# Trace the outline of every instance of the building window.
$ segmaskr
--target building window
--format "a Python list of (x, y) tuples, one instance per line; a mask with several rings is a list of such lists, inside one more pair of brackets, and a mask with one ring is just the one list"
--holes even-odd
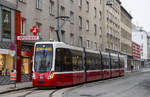
[(86, 47), (89, 48), (90, 47), (89, 42), (89, 40), (87, 40), (86, 43)]
[(40, 31), (36, 34), (39, 35), (40, 35), (41, 29), (42, 24), (38, 22), (37, 21), (36, 26), (39, 30)]
[(101, 4), (101, 0), (100, 1), (100, 6)]
[(87, 7), (86, 11), (89, 12), (89, 2), (87, 0), (86, 4), (87, 2)]
[(63, 30), (61, 30), (61, 36), (62, 42), (65, 42), (65, 31)]
[(82, 28), (82, 17), (79, 16), (79, 28)]
[(80, 35), (79, 40), (79, 47), (82, 47), (82, 37)]
[(82, 0), (79, 0), (79, 6), (81, 9), (82, 5)]
[(70, 12), (70, 22), (73, 23), (74, 23), (74, 14), (71, 10)]
[(102, 19), (102, 13), (103, 12), (99, 11), (100, 18), (100, 22)]
[(60, 9), (60, 16), (65, 16), (65, 7), (61, 6)]
[(143, 35), (141, 35), (141, 40), (143, 40)]
[(9, 75), (12, 70), (14, 69), (13, 61), (13, 57), (7, 54), (0, 54), (0, 76), (2, 76)]
[(42, 9), (42, 0), (36, 0), (36, 8), (38, 9)]
[(74, 1), (74, 0), (70, 0), (72, 4)]
[(94, 47), (95, 51), (97, 48), (97, 44), (98, 43), (94, 42)]
[(74, 34), (72, 32), (70, 35), (70, 39), (71, 45), (74, 45)]
[(50, 32), (54, 32), (54, 27), (51, 27), (50, 25), (50, 30), (49, 28)]
[(30, 64), (29, 66), (30, 62), (30, 57), (23, 57), (22, 60), (22, 65), (21, 70), (23, 74), (29, 74), (29, 68)]
[(97, 14), (97, 10), (95, 6), (94, 8), (94, 14), (95, 18)]
[(21, 2), (25, 3), (26, 0), (18, 0)]
[(24, 18), (22, 18), (21, 29), (21, 34), (24, 35), (25, 35), (26, 31), (25, 32), (26, 27), (25, 29), (26, 25), (26, 19)]
[(94, 30), (95, 36), (97, 33), (97, 26), (98, 25), (94, 24)]
[(50, 5), (49, 12), (50, 10), (50, 15), (54, 15), (54, 1), (50, 0)]
[(2, 32), (2, 38), (9, 39), (11, 39), (11, 12), (7, 10), (3, 9), (2, 10), (2, 29), (3, 27)]
[(86, 23), (86, 30), (89, 31), (89, 20), (87, 20)]

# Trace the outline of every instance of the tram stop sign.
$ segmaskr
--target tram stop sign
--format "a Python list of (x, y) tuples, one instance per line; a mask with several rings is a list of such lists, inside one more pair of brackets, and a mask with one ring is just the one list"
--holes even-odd
[(9, 50), (15, 50), (15, 44), (12, 43), (11, 45), (10, 43)]

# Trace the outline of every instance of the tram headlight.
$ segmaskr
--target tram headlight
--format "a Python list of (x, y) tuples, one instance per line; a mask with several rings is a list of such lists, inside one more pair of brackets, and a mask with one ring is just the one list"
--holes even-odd
[(32, 79), (37, 79), (35, 77), (35, 73), (32, 73)]
[(51, 72), (48, 77), (48, 79), (53, 79), (54, 77), (54, 72)]

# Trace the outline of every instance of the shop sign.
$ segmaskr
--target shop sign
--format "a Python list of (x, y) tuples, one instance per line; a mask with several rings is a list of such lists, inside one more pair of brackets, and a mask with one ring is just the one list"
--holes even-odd
[(39, 36), (19, 36), (18, 35), (17, 40), (39, 40)]
[(30, 31), (30, 33), (31, 31), (33, 35), (36, 36), (39, 31), (39, 29), (35, 26), (34, 25)]
[(8, 51), (10, 50), (6, 49), (0, 49), (0, 54), (8, 54)]

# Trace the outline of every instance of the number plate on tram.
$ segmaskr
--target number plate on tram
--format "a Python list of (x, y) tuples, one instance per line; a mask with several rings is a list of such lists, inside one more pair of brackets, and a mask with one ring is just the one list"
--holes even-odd
[(44, 84), (44, 80), (38, 80), (38, 83), (42, 84), (43, 82)]

